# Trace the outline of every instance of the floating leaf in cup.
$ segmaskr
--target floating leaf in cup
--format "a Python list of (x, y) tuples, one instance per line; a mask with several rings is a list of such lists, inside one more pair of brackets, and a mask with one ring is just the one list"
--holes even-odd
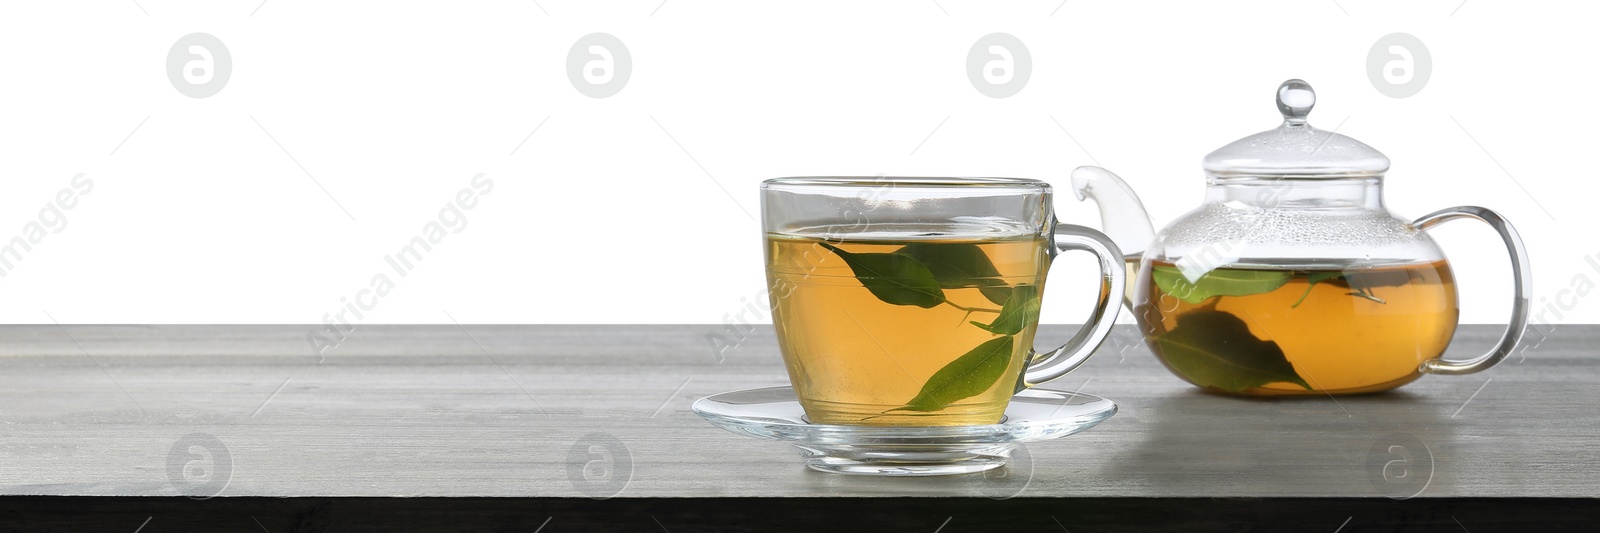
[(971, 243), (916, 242), (904, 246), (894, 253), (914, 258), (928, 268), (943, 289), (957, 289), (978, 286), (981, 293), (994, 304), (1003, 305), (1010, 295), (1010, 288), (1006, 286), (994, 264), (978, 245)]
[(855, 277), (875, 296), (886, 303), (897, 305), (909, 305), (925, 308), (931, 308), (946, 302), (939, 282), (929, 268), (910, 256), (893, 253), (854, 253), (845, 251), (822, 241), (821, 246), (838, 255), (850, 268)]
[(985, 324), (975, 321), (970, 322), (975, 326), (995, 334), (1004, 335), (1013, 335), (1022, 331), (1029, 324), (1037, 322), (1040, 314), (1041, 303), (1036, 285), (1019, 285), (1011, 290), (1009, 298), (1005, 301), (1001, 311), (991, 323)]
[(938, 411), (956, 401), (977, 395), (989, 389), (1003, 374), (1010, 364), (1013, 351), (1013, 338), (1005, 335), (983, 343), (950, 363), (935, 373), (926, 383), (917, 396), (901, 408), (894, 410), (921, 411)]

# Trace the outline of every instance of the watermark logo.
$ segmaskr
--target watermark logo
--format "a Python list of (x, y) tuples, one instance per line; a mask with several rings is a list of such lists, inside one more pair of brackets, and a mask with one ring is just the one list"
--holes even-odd
[(478, 206), (482, 196), (490, 195), (496, 184), (482, 172), (471, 177), (471, 187), (461, 188), (451, 200), (438, 210), (435, 217), (422, 225), (421, 230), (394, 253), (383, 256), (383, 261), (389, 267), (388, 271), (380, 270), (372, 275), (367, 288), (356, 291), (352, 296), (340, 298), (339, 309), (324, 314), (322, 320), (323, 328), (308, 330), (306, 338), (313, 352), (322, 358), (327, 350), (337, 348), (355, 331), (357, 322), (365, 319), (366, 313), (373, 311), (397, 286), (395, 279), (402, 279), (418, 268), (423, 260), (450, 236), (465, 231), (469, 221), (467, 214)]
[(53, 198), (40, 209), (34, 219), (24, 224), (20, 233), (0, 245), (0, 278), (4, 277), (15, 269), (35, 247), (39, 245), (50, 235), (59, 234), (68, 227), (67, 213), (78, 206), (81, 197), (89, 194), (94, 189), (94, 182), (82, 173), (77, 173), (70, 181), (71, 188), (61, 188)]
[[(1580, 271), (1570, 279), (1568, 286), (1556, 292), (1553, 297), (1540, 297), (1537, 312), (1533, 313), (1526, 331), (1527, 335), (1519, 345), (1516, 352), (1520, 363), (1526, 360), (1528, 354), (1541, 346), (1557, 328), (1556, 321), (1564, 320), (1568, 313), (1576, 309), (1596, 288), (1598, 284), (1587, 273)], [(1584, 262), (1596, 275), (1600, 275), (1600, 253), (1583, 256)]]
[(992, 98), (1005, 98), (1017, 94), (1026, 86), (1031, 74), (1031, 56), (1027, 47), (1016, 37), (1003, 33), (993, 33), (979, 38), (969, 51), (966, 63), (967, 74), (972, 85), (981, 93)]
[(615, 95), (625, 87), (631, 74), (632, 66), (631, 56), (626, 46), (616, 37), (603, 33), (592, 33), (581, 38), (572, 46), (567, 57), (567, 72), (570, 82), (580, 93), (593, 98), (605, 98)]
[(1174, 263), (1185, 278), (1192, 283), (1197, 282), (1204, 275), (1216, 269), (1237, 262), (1246, 252), (1250, 245), (1243, 239), (1235, 238), (1227, 240), (1207, 243), (1198, 248), (1194, 252), (1184, 256)]
[(217, 94), (227, 84), (232, 69), (230, 53), (224, 44), (214, 36), (203, 33), (194, 33), (181, 37), (169, 50), (166, 67), (169, 80), (180, 93), (193, 98), (204, 98)]
[(175, 442), (169, 452), (167, 460), (167, 472), (170, 483), (179, 494), (201, 500), (216, 496), (225, 490), (231, 479), (233, 463), (228, 447), (219, 438), (207, 433), (197, 432), (186, 435)]
[[(770, 319), (772, 315), (770, 307), (761, 303), (769, 300), (769, 291), (764, 289), (754, 294), (740, 299), (741, 307), (735, 312), (725, 313), (722, 318), (723, 327), (721, 331), (708, 331), (704, 336), (719, 363), (725, 362), (728, 352), (742, 344), (756, 332), (760, 321)], [(793, 288), (788, 284), (780, 281), (778, 294), (785, 294)]]
[(1405, 33), (1392, 33), (1377, 40), (1370, 49), (1367, 58), (1367, 74), (1372, 85), (1381, 93), (1392, 98), (1406, 98), (1417, 94), (1426, 86), (1431, 74), (1431, 56), (1428, 49), (1419, 38)]
[[(704, 336), (718, 362), (725, 362), (728, 352), (740, 346), (755, 333), (759, 321), (772, 319), (777, 303), (797, 288), (794, 281), (781, 276), (751, 296), (740, 298), (740, 308), (733, 312), (725, 313), (722, 318), (723, 327), (721, 331), (709, 331)], [(868, 227), (871, 213), (883, 205), (895, 188), (895, 182), (882, 173), (873, 176), (873, 186), (858, 193), (851, 203), (842, 208), (838, 222), (823, 233), (822, 240), (834, 244), (842, 243), (848, 234)], [(802, 282), (834, 255), (821, 246), (813, 244), (810, 249), (791, 259), (794, 263), (779, 266), (789, 271), (798, 273)]]
[(1029, 486), (1035, 472), (1031, 454), (1025, 445), (1019, 444), (1011, 452), (1004, 466), (984, 471), (980, 475), (964, 476), (974, 493), (996, 500), (1004, 500), (1017, 496)]
[(569, 481), (578, 492), (595, 499), (607, 499), (615, 496), (625, 489), (633, 474), (633, 465), (631, 455), (626, 445), (612, 434), (596, 432), (587, 434), (574, 443), (568, 453), (566, 464)]
[(1434, 472), (1434, 460), (1430, 449), (1415, 436), (1407, 433), (1391, 433), (1382, 436), (1372, 443), (1366, 457), (1366, 464), (1369, 480), (1380, 493), (1397, 500), (1409, 499), (1422, 493), (1430, 483)]

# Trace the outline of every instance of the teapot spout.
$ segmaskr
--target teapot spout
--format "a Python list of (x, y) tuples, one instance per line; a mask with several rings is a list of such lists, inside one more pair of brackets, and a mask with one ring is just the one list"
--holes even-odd
[(1137, 261), (1155, 237), (1152, 221), (1141, 202), (1130, 186), (1112, 172), (1096, 166), (1080, 166), (1070, 173), (1073, 191), (1078, 200), (1092, 199), (1099, 207), (1103, 231), (1124, 253), (1126, 259)]

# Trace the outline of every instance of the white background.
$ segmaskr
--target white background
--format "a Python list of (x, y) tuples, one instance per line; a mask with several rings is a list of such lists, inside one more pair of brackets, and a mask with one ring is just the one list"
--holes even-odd
[[(766, 177), (810, 174), (1031, 176), (1055, 182), (1062, 219), (1093, 224), (1094, 209), (1071, 198), (1066, 175), (1076, 165), (1099, 163), (1129, 179), (1161, 226), (1199, 203), (1202, 193), (1200, 156), (1230, 140), (1277, 125), (1272, 91), (1286, 78), (1304, 78), (1319, 91), (1312, 122), (1382, 149), (1394, 161), (1386, 192), (1391, 209), (1409, 218), (1459, 203), (1489, 206), (1513, 219), (1528, 243), (1536, 273), (1535, 309), (1547, 308), (1547, 323), (1596, 323), (1600, 305), (1566, 290), (1577, 278), (1600, 279), (1582, 257), (1600, 253), (1594, 234), (1597, 4), (1590, 2), (1417, 1), (1042, 2), (664, 2), (370, 2), (109, 0), (101, 2), (6, 2), (0, 13), (0, 239), (10, 240), (80, 171), (95, 182), (61, 232), (50, 234), (0, 279), (0, 323), (312, 323), (360, 290), (478, 172), (495, 181), (460, 234), (451, 234), (362, 321), (372, 323), (589, 323), (717, 323), (763, 292), (757, 186)], [(1458, 270), (1465, 323), (1503, 322), (1509, 308), (1509, 267), (1502, 248), (1486, 227), (1454, 222), (1436, 233)], [(1377, 38), (1395, 31), (1416, 35), (1432, 51), (1433, 77), (1418, 95), (1398, 100), (1380, 94), (1366, 77), (1366, 54)], [(1017, 36), (1032, 53), (1032, 78), (1018, 95), (997, 100), (980, 94), (965, 75), (966, 54), (979, 37), (996, 31)], [(232, 54), (233, 75), (219, 94), (201, 100), (180, 94), (166, 78), (166, 54), (179, 37), (196, 31), (217, 36)], [(598, 100), (580, 94), (566, 76), (566, 54), (579, 37), (596, 31), (617, 36), (632, 53), (632, 77), (618, 95)], [(1046, 322), (1075, 322), (1089, 298), (1081, 257), (1054, 272)]]

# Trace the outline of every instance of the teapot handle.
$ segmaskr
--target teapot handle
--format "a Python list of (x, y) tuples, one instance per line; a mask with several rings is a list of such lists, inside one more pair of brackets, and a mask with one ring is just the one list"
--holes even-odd
[(1425, 230), (1451, 220), (1462, 218), (1476, 219), (1489, 225), (1500, 235), (1512, 260), (1512, 274), (1514, 279), (1512, 317), (1499, 342), (1492, 351), (1473, 359), (1465, 361), (1448, 361), (1439, 356), (1424, 362), (1420, 368), (1422, 372), (1437, 374), (1469, 374), (1484, 370), (1495, 365), (1512, 352), (1520, 341), (1525, 331), (1531, 305), (1530, 299), (1532, 279), (1527, 253), (1519, 234), (1505, 218), (1492, 210), (1475, 206), (1459, 206), (1440, 210), (1417, 219), (1412, 225), (1418, 229)]

